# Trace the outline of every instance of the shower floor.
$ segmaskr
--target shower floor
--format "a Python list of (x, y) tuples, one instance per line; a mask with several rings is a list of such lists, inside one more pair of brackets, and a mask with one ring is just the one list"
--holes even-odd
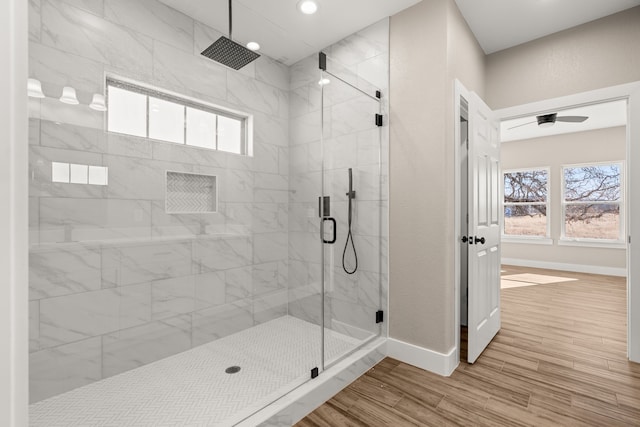
[[(310, 378), (310, 370), (319, 365), (321, 356), (320, 327), (291, 316), (285, 316), (235, 334), (138, 368), (67, 392), (30, 405), (30, 426), (58, 426), (192, 426), (233, 425), (270, 403)], [(325, 343), (327, 364), (354, 349), (361, 341), (325, 328)], [(240, 366), (241, 370), (233, 375), (224, 372), (229, 366)]]

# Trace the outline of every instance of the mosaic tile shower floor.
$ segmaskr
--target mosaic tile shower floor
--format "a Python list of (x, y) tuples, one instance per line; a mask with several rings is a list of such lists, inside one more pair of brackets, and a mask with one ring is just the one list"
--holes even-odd
[[(320, 327), (291, 316), (285, 316), (235, 334), (138, 368), (70, 391), (30, 405), (30, 425), (51, 427), (90, 426), (226, 426), (235, 424), (307, 380), (313, 367), (319, 366), (321, 354)], [(358, 340), (325, 328), (326, 359), (328, 363), (355, 348)], [(229, 366), (240, 366), (241, 370), (233, 375), (224, 372)]]

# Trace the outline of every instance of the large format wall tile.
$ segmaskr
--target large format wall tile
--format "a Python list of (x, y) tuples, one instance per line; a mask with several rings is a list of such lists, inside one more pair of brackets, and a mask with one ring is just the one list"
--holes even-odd
[(191, 275), (193, 267), (192, 256), (192, 244), (188, 241), (180, 241), (176, 242), (162, 242), (131, 245), (120, 247), (105, 247), (102, 252), (102, 275), (103, 287), (122, 286), (164, 279), (173, 278)]
[(86, 11), (98, 16), (103, 16), (104, 4), (104, 0), (61, 0), (70, 5)]
[(289, 91), (289, 70), (287, 66), (266, 56), (262, 56), (255, 61), (255, 78), (258, 80), (276, 87), (284, 91)]
[(202, 56), (195, 56), (161, 42), (155, 41), (154, 46), (153, 75), (165, 88), (178, 91), (183, 94), (204, 97), (206, 101), (218, 102), (227, 100), (227, 70), (222, 66)]
[(191, 319), (187, 314), (175, 317), (153, 322), (140, 326), (123, 330), (106, 335), (102, 338), (103, 342), (103, 377), (111, 376), (187, 350), (191, 347)]
[(119, 296), (113, 289), (106, 289), (40, 300), (40, 340), (43, 348), (81, 340), (119, 330)]
[(54, 247), (31, 252), (29, 258), (29, 267), (30, 275), (29, 280), (31, 300), (65, 295), (101, 289), (101, 258), (99, 249), (86, 249), (79, 247), (61, 248)]
[(289, 124), (287, 118), (283, 118), (257, 112), (253, 115), (254, 123), (254, 146), (265, 143), (282, 147), (289, 147), (289, 142), (288, 130)]
[(194, 276), (184, 276), (176, 278), (159, 280), (152, 282), (152, 316), (153, 320), (158, 320), (175, 316), (181, 314), (190, 313), (194, 311), (195, 307), (195, 285)]
[(41, 198), (40, 205), (40, 229), (41, 242), (98, 241), (127, 238), (149, 238), (151, 229), (150, 216), (150, 202), (136, 200), (102, 199), (54, 198)]
[(211, 272), (194, 275), (195, 285), (195, 306), (196, 310), (222, 305), (228, 302), (227, 298), (225, 273), (225, 271)]
[(117, 133), (108, 132), (105, 134), (108, 148), (105, 151), (109, 154), (115, 156), (122, 156), (146, 159), (151, 159), (153, 156), (153, 150), (154, 142), (145, 138), (141, 138)]
[(28, 14), (29, 28), (29, 42), (36, 42), (40, 41), (41, 33), (41, 0), (29, 0), (29, 10)]
[(155, 0), (137, 0), (133, 2), (126, 0), (105, 0), (104, 9), (105, 17), (113, 22), (124, 26), (185, 51), (191, 53), (193, 48), (193, 19)]
[(255, 203), (253, 206), (253, 230), (255, 233), (276, 232), (287, 232), (288, 224), (288, 211), (286, 203)]
[(41, 134), (40, 141), (40, 145), (53, 148), (72, 150), (77, 150), (83, 152), (88, 152), (103, 153), (107, 152), (107, 144), (104, 131), (96, 129), (42, 120), (39, 121)]
[(254, 325), (253, 319), (252, 306), (251, 301), (239, 301), (230, 304), (197, 311), (192, 314), (193, 334), (193, 342), (194, 346), (201, 345), (246, 329)]
[(231, 102), (239, 106), (246, 108), (254, 109), (267, 114), (284, 118), (288, 117), (288, 97), (287, 92), (238, 73), (228, 72), (228, 90), (227, 99)]
[(29, 352), (31, 353), (40, 349), (40, 339), (39, 332), (40, 328), (39, 311), (39, 301), (29, 301)]
[(99, 62), (115, 66), (119, 68), (129, 70), (137, 75), (151, 68), (153, 43), (151, 38), (112, 23), (92, 14), (68, 5), (58, 0), (42, 0), (42, 42), (49, 46)]
[(91, 94), (102, 92), (104, 73), (104, 68), (102, 63), (52, 47), (31, 42), (29, 52), (29, 76), (41, 80), (43, 92), (48, 96), (56, 98), (61, 96), (63, 86), (71, 86), (75, 88), (81, 101), (88, 104), (91, 100)]
[(218, 207), (218, 212), (212, 213), (178, 214), (170, 214), (166, 212), (166, 202), (163, 200), (152, 202), (152, 237), (163, 236), (190, 237), (218, 234), (225, 232), (225, 216), (220, 207)]
[(253, 252), (254, 258), (254, 263), (258, 264), (263, 263), (277, 261), (286, 260), (288, 256), (288, 237), (287, 233), (281, 232), (275, 233), (256, 233), (254, 236), (254, 248)]
[(212, 271), (225, 270), (252, 265), (252, 244), (250, 238), (242, 236), (223, 236), (196, 240), (193, 244), (193, 257), (194, 261), (199, 267), (201, 273)]
[(288, 309), (288, 293), (285, 289), (281, 291), (255, 298), (253, 302), (254, 324), (257, 325), (287, 315)]
[(72, 150), (52, 149), (52, 148), (37, 146), (30, 146), (29, 159), (30, 173), (30, 187), (29, 194), (33, 197), (59, 197), (82, 198), (103, 198), (106, 193), (106, 186), (98, 185), (75, 184), (55, 182), (52, 181), (52, 162), (97, 166), (102, 166), (102, 155), (95, 153)]
[(29, 359), (29, 399), (31, 403), (39, 401), (44, 399), (101, 379), (101, 337), (97, 337), (41, 351), (30, 354)]

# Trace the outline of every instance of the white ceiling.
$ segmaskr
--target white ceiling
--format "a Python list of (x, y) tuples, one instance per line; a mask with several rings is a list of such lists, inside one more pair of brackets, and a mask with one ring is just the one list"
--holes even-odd
[(464, 17), (483, 50), (488, 54), (508, 48), (569, 28), (636, 6), (640, 5), (640, 0), (455, 0)]
[[(233, 0), (233, 39), (244, 44), (251, 40), (260, 43), (262, 53), (285, 64), (290, 65), (384, 18), (397, 13), (417, 3), (422, 0), (317, 0), (319, 7), (315, 15), (304, 15), (297, 10), (297, 0)], [(167, 5), (188, 15), (224, 33), (228, 33), (228, 0), (159, 0)]]
[[(611, 102), (589, 105), (565, 110), (544, 112), (540, 114), (547, 114), (557, 112), (559, 116), (588, 116), (589, 118), (581, 123), (556, 122), (552, 127), (542, 128), (538, 126), (535, 115), (509, 120), (501, 121), (501, 141), (503, 142), (534, 138), (560, 134), (579, 132), (595, 129), (627, 125), (627, 100), (620, 100)], [(525, 123), (531, 123), (526, 125), (509, 130), (509, 128), (520, 125)]]

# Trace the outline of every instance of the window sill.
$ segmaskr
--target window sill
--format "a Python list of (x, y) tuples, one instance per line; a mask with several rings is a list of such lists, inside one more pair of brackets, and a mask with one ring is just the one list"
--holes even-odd
[(545, 237), (530, 237), (532, 238), (521, 237), (503, 236), (501, 238), (501, 242), (504, 243), (528, 244), (541, 245), (553, 245), (553, 239)]
[(558, 239), (558, 245), (561, 246), (588, 247), (596, 248), (615, 249), (626, 249), (627, 246), (626, 243), (617, 241), (615, 242), (603, 242), (591, 240), (585, 240), (563, 239)]

